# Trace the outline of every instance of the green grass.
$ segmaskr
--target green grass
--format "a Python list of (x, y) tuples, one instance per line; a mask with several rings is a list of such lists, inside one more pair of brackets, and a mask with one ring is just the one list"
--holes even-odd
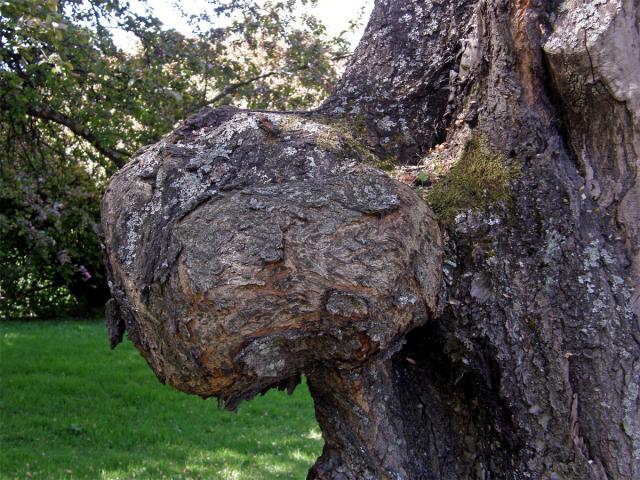
[(280, 392), (271, 392), (241, 406), (237, 414), (221, 411), (212, 400), (207, 401), (181, 393), (160, 384), (130, 342), (125, 342), (113, 351), (109, 351), (105, 328), (99, 322), (0, 322), (0, 479), (301, 479), (320, 453), (322, 441), (313, 412), (313, 405), (305, 385), (301, 385), (291, 398)]

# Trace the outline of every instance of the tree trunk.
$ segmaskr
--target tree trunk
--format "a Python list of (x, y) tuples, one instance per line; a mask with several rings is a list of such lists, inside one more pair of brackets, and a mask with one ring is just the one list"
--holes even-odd
[[(303, 118), (339, 125), (349, 141), (357, 140), (358, 161), (372, 160), (376, 167), (393, 170), (392, 176), (413, 183), (438, 215), (444, 238), (444, 276), (437, 309), (406, 325), (421, 325), (399, 339), (396, 330), (380, 351), (349, 365), (306, 358), (286, 373), (306, 372), (325, 442), (324, 452), (310, 472), (308, 479), (639, 479), (640, 473), (640, 185), (637, 179), (640, 153), (640, 6), (637, 0), (586, 1), (496, 0), (377, 0), (363, 39), (335, 93), (319, 109)], [(122, 202), (106, 200), (103, 210), (108, 257), (117, 305), (111, 307), (113, 335), (122, 336), (121, 318), (156, 372), (183, 361), (141, 340), (139, 313), (131, 291), (169, 293), (131, 281), (116, 265), (113, 207)], [(277, 132), (269, 143), (290, 149), (291, 136), (281, 138), (268, 117), (262, 129)], [(359, 299), (344, 318), (367, 314)], [(282, 383), (250, 380), (255, 391)], [(324, 147), (316, 137), (313, 147)]]
[[(327, 446), (309, 478), (383, 478), (456, 479), (460, 478), (621, 479), (640, 478), (640, 326), (640, 184), (637, 179), (640, 154), (640, 10), (638, 1), (583, 2), (579, 1), (381, 1), (377, 2), (366, 32), (336, 93), (322, 106), (325, 111), (363, 115), (379, 142), (374, 146), (397, 165), (418, 164), (427, 170), (447, 170), (425, 195), (439, 211), (448, 238), (443, 309), (437, 319), (407, 335), (406, 344), (380, 376), (363, 377), (376, 392), (369, 418), (359, 423), (343, 422), (341, 411), (354, 409), (346, 399), (350, 390), (363, 390), (361, 385), (326, 392), (309, 381)], [(377, 448), (375, 430), (381, 423), (391, 452), (401, 449), (396, 468), (362, 468), (363, 454), (353, 448), (355, 436)], [(492, 197), (494, 169), (508, 172), (509, 193)], [(389, 455), (377, 449), (370, 454), (383, 466)]]

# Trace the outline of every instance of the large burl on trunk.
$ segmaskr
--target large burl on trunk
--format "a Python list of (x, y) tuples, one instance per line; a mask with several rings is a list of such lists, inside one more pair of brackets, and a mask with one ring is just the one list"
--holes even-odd
[(324, 452), (308, 474), (310, 479), (640, 479), (640, 188), (638, 180), (640, 145), (640, 25), (638, 1), (377, 0), (365, 35), (335, 93), (317, 110), (307, 113), (248, 112), (229, 108), (203, 110), (163, 140), (141, 152), (113, 178), (103, 203), (103, 229), (113, 298), (106, 308), (112, 345), (126, 332), (161, 379), (187, 392), (220, 398), (229, 408), (271, 387), (294, 388), (301, 373), (306, 373), (325, 441)]

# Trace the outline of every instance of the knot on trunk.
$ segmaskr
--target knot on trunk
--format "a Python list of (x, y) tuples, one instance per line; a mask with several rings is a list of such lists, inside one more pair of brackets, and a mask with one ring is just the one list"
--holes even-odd
[(119, 332), (118, 323), (125, 324), (129, 335), (160, 379), (186, 392), (221, 398), (231, 409), (240, 401), (274, 386), (293, 387), (300, 373), (317, 365), (354, 369), (373, 357), (394, 351), (407, 331), (425, 322), (435, 311), (441, 284), (442, 241), (431, 210), (413, 190), (363, 162), (363, 148), (343, 139), (338, 128), (313, 115), (267, 114), (227, 109), (207, 110), (188, 120), (171, 135), (145, 150), (113, 177), (103, 201), (102, 217), (111, 287), (118, 308), (111, 307), (113, 331)]

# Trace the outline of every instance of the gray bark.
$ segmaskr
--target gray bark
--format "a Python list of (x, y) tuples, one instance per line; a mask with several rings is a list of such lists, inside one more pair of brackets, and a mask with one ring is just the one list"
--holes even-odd
[[(114, 177), (103, 204), (103, 226), (114, 299), (108, 308), (113, 342), (122, 338), (123, 326), (159, 376), (185, 391), (222, 398), (230, 405), (272, 386), (292, 387), (301, 372), (307, 374), (326, 445), (308, 478), (327, 479), (400, 478), (406, 479), (511, 478), (640, 479), (640, 187), (637, 180), (640, 149), (640, 6), (638, 1), (378, 1), (360, 46), (335, 93), (317, 111), (299, 115), (209, 110), (191, 119), (169, 137), (142, 153)], [(439, 228), (418, 193), (423, 193), (439, 216)], [(414, 192), (398, 180), (423, 184)], [(372, 167), (395, 168), (388, 176)]]

